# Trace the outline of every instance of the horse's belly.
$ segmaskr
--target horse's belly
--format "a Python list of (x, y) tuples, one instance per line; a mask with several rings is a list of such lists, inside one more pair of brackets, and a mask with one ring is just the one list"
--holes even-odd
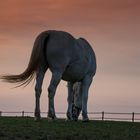
[(83, 79), (83, 75), (75, 72), (76, 73), (71, 74), (73, 73), (68, 72), (64, 72), (63, 76), (62, 74), (62, 79), (66, 81), (71, 81), (72, 82), (79, 81)]
[(88, 70), (88, 66), (87, 63), (73, 63), (75, 64), (68, 66), (70, 67), (67, 67), (62, 76), (62, 79), (66, 81), (72, 81), (73, 82), (82, 80), (86, 74)]

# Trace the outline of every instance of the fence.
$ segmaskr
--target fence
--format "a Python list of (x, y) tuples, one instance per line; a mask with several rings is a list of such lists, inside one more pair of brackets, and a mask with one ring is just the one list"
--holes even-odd
[[(106, 112), (102, 111), (104, 112), (89, 112), (88, 114), (90, 119), (93, 120), (103, 120), (101, 121), (108, 120), (121, 121), (125, 121), (140, 122), (140, 113), (134, 113), (136, 112), (128, 113), (122, 113), (110, 112)], [(3, 116), (14, 116), (27, 117), (27, 116), (29, 117), (33, 117), (34, 113), (35, 112), (18, 111), (20, 112), (15, 111), (17, 112), (12, 112), (0, 111), (0, 117)], [(59, 117), (64, 118), (66, 113), (64, 112), (56, 112), (57, 115), (59, 115)], [(47, 112), (41, 112), (41, 115), (45, 114), (46, 116)], [(81, 119), (81, 116), (80, 117)]]

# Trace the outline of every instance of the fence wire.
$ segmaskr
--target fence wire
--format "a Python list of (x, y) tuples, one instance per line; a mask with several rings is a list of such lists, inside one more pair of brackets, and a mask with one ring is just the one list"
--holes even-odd
[[(90, 119), (93, 120), (106, 120), (121, 121), (125, 121), (140, 122), (140, 113), (134, 113), (136, 112), (129, 113), (125, 113), (121, 112), (123, 113), (115, 112), (107, 112), (101, 111), (103, 112), (89, 112), (88, 114)], [(0, 117), (5, 116), (21, 117), (32, 117), (34, 116), (34, 112), (28, 111), (0, 111)], [(59, 118), (66, 118), (66, 112), (56, 112), (56, 114), (58, 117)], [(47, 117), (47, 112), (41, 112), (41, 116), (43, 117)], [(79, 118), (81, 119), (82, 118), (81, 114)]]

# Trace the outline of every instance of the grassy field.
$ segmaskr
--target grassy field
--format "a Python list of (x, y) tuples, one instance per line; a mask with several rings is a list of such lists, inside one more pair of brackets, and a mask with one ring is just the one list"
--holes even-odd
[(84, 123), (80, 121), (76, 122), (66, 122), (65, 120), (61, 119), (60, 119), (55, 122), (48, 122), (48, 120), (47, 119), (43, 119), (39, 122), (35, 122), (33, 118), (29, 118), (11, 117), (0, 117), (0, 140), (79, 140), (130, 140), (140, 140), (140, 123), (125, 122), (105, 121), (91, 121), (87, 123)]

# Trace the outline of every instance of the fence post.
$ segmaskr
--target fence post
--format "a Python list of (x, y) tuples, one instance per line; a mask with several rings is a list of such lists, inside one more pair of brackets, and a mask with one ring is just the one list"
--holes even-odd
[(134, 112), (132, 112), (132, 121), (133, 123), (135, 118), (134, 117)]
[(2, 111), (0, 111), (0, 118), (2, 115)]
[(24, 111), (22, 111), (22, 117), (24, 117)]
[(102, 113), (102, 122), (104, 119), (104, 110)]

